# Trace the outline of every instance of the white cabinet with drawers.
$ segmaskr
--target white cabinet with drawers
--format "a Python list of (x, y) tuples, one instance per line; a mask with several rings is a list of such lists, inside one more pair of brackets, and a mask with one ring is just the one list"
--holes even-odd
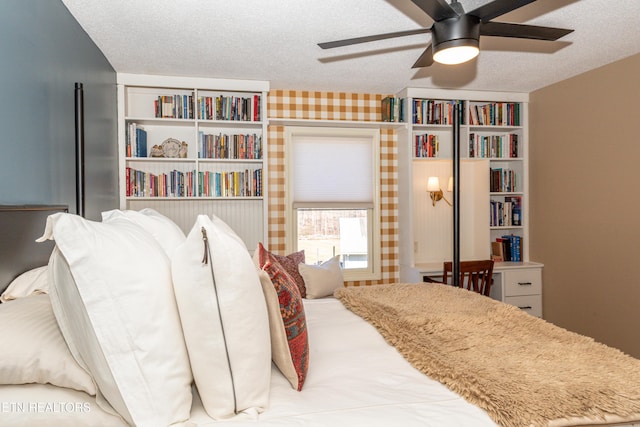
[(538, 317), (542, 317), (542, 264), (534, 263), (521, 263), (512, 267), (507, 263), (500, 263), (498, 268), (494, 269), (494, 281), (491, 292), (491, 297), (518, 307), (532, 315)]

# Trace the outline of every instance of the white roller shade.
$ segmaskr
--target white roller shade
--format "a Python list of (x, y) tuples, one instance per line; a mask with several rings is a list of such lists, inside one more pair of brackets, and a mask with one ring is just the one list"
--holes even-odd
[(374, 174), (373, 170), (374, 160), (373, 137), (345, 137), (296, 135), (292, 140), (292, 160), (293, 200), (294, 204), (309, 202), (330, 202), (373, 203)]

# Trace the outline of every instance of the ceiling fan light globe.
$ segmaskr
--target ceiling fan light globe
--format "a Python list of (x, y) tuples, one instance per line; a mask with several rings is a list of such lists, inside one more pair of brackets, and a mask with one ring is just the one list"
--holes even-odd
[(467, 62), (478, 56), (479, 52), (478, 46), (470, 45), (460, 45), (441, 49), (434, 52), (433, 57), (434, 61), (442, 64), (451, 65), (461, 64), (462, 63)]

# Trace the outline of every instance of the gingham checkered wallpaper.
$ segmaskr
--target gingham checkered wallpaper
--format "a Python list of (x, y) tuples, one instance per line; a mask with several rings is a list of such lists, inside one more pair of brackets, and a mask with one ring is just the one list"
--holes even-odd
[[(269, 118), (279, 118), (329, 120), (380, 121), (380, 102), (384, 95), (302, 91), (290, 90), (274, 90), (269, 93), (267, 106)], [(399, 278), (398, 253), (397, 142), (396, 135), (392, 129), (381, 129), (380, 173), (381, 227), (381, 266), (382, 278), (378, 281), (359, 281), (346, 283), (355, 286), (397, 282)], [(286, 169), (284, 151), (284, 126), (269, 126), (268, 141), (268, 240), (269, 249), (275, 253), (285, 255), (285, 213)], [(336, 128), (341, 125), (337, 121)]]

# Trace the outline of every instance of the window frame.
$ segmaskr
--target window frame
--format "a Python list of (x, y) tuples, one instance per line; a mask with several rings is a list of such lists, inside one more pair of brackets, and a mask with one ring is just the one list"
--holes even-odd
[[(343, 269), (344, 281), (379, 280), (381, 276), (381, 229), (380, 184), (381, 177), (380, 166), (380, 130), (371, 128), (310, 127), (299, 127), (284, 127), (286, 176), (285, 197), (286, 210), (285, 214), (286, 230), (285, 246), (287, 253), (297, 252), (297, 208), (306, 209), (310, 208), (331, 210), (340, 209), (367, 209), (368, 251), (369, 267), (365, 269)], [(370, 138), (372, 146), (372, 199), (373, 203), (368, 206), (360, 202), (324, 202), (300, 203), (294, 207), (293, 196), (293, 179), (294, 167), (292, 157), (294, 139), (300, 136), (335, 138)]]

